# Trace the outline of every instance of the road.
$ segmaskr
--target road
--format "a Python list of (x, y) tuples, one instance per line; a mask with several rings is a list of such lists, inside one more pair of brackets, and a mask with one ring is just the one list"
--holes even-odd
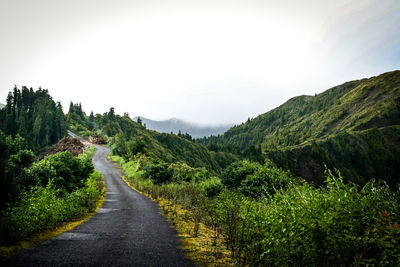
[(93, 161), (94, 167), (103, 174), (107, 189), (104, 203), (97, 213), (91, 219), (71, 230), (66, 232), (31, 249), (23, 251), (8, 258), (4, 262), (0, 262), (0, 266), (73, 266), (194, 266), (195, 264), (185, 257), (184, 253), (180, 248), (181, 244), (176, 231), (160, 212), (157, 204), (128, 187), (120, 177), (122, 172), (106, 159), (110, 149), (102, 146), (96, 146), (97, 150), (94, 154)]

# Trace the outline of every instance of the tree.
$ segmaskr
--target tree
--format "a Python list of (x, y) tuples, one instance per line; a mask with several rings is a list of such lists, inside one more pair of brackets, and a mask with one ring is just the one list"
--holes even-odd
[[(65, 118), (60, 102), (55, 103), (49, 94), (47, 90), (40, 89), (35, 91), (24, 86), (20, 91), (16, 86), (13, 91), (8, 94), (6, 107), (0, 111), (0, 129), (6, 134), (15, 136), (17, 133), (23, 137), (28, 147), (38, 152), (40, 149), (58, 141), (66, 132)], [(73, 110), (75, 109), (72, 101), (69, 109)]]
[[(14, 138), (7, 136), (0, 130), (0, 209), (4, 208), (8, 202), (15, 200), (26, 184), (33, 185), (33, 181), (26, 181), (25, 176), (24, 168), (28, 167), (34, 160), (34, 155), (32, 151), (23, 149), (25, 141), (18, 135)], [(19, 182), (25, 180), (24, 184)]]

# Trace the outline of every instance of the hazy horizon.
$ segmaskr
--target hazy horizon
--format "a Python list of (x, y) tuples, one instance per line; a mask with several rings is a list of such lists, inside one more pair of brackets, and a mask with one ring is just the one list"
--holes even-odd
[(142, 116), (157, 121), (174, 118), (201, 125), (238, 124), (278, 106), (294, 96), (318, 93), (347, 81), (371, 77), (400, 68), (400, 4), (394, 0), (376, 0), (358, 1), (340, 0), (333, 2), (313, 0), (298, 1), (290, 0), (186, 1), (120, 0), (111, 2), (90, 0), (61, 2), (48, 0), (32, 1), (17, 1), (5, 0), (0, 3), (0, 54), (2, 59), (0, 63), (0, 103), (5, 103), (7, 93), (13, 89), (14, 85), (48, 89), (54, 100), (61, 101), (66, 113), (70, 102), (80, 102), (86, 112), (104, 113), (112, 106), (119, 115), (128, 112), (131, 117)]

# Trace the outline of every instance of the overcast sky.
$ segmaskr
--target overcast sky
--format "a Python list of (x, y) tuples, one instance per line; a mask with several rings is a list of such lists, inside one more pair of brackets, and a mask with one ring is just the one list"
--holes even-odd
[(208, 1), (98, 0), (70, 0), (66, 1), (46, 0), (0, 0), (0, 102), (4, 104), (8, 91), (13, 89), (14, 85), (48, 89), (53, 98), (61, 101), (66, 112), (70, 101), (81, 102), (85, 112), (104, 113), (113, 105), (117, 113), (129, 112), (131, 116), (139, 115), (157, 120), (175, 117), (202, 124), (239, 123), (278, 106), (293, 96), (318, 93), (349, 80), (369, 77), (400, 68), (400, 0), (242, 0), (234, 1), (212, 0)]

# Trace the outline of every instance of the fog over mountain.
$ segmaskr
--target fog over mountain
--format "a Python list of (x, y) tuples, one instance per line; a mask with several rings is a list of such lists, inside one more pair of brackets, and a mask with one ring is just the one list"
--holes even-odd
[(166, 133), (170, 133), (172, 132), (176, 134), (180, 131), (182, 133), (186, 133), (190, 134), (193, 138), (208, 137), (208, 136), (221, 134), (225, 132), (234, 125), (230, 124), (216, 125), (199, 125), (175, 118), (170, 119), (161, 121), (152, 120), (141, 116), (136, 116), (132, 119), (136, 122), (139, 117), (144, 125), (145, 124), (148, 129), (154, 130), (158, 132)]

